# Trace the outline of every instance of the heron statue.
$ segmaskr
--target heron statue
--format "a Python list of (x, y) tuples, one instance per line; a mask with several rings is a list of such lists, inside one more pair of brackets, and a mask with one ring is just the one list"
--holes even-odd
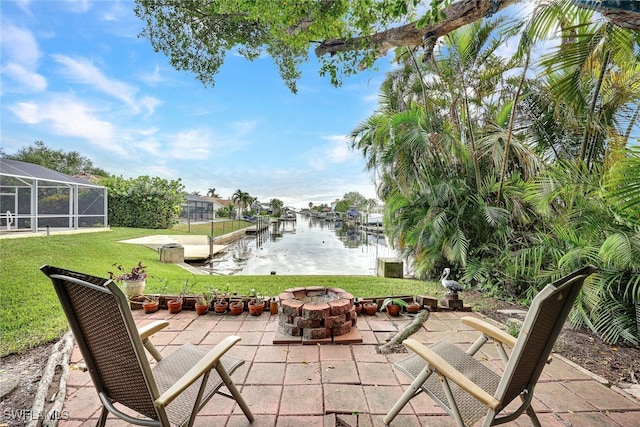
[(448, 277), (450, 273), (450, 268), (445, 268), (442, 273), (441, 280), (442, 285), (447, 289), (447, 295), (457, 295), (457, 292), (461, 291), (465, 288), (455, 280), (449, 280)]

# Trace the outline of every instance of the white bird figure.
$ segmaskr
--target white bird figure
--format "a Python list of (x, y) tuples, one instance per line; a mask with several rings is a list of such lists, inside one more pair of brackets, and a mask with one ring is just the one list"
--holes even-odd
[(456, 281), (447, 279), (450, 273), (450, 268), (445, 268), (442, 273), (441, 280), (442, 285), (448, 290), (447, 294), (456, 294), (458, 291), (462, 291), (464, 289), (463, 286)]

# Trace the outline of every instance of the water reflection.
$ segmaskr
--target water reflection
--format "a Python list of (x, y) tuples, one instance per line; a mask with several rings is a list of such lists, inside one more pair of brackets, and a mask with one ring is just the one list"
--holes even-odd
[(261, 234), (243, 239), (230, 246), (226, 252), (218, 255), (204, 267), (210, 274), (233, 275), (265, 275), (274, 273), (280, 275), (375, 275), (376, 257), (396, 257), (395, 251), (389, 247), (383, 234), (367, 234), (354, 225), (297, 215), (297, 221), (283, 221), (272, 224)]

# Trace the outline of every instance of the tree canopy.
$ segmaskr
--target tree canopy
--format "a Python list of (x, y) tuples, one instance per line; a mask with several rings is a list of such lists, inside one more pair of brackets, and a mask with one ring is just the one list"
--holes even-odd
[(110, 175), (105, 170), (95, 167), (90, 159), (82, 155), (76, 151), (64, 152), (66, 151), (52, 149), (46, 146), (43, 141), (35, 141), (32, 145), (22, 148), (12, 155), (0, 151), (0, 157), (7, 159), (20, 161), (35, 164), (69, 175), (93, 175), (105, 177)]
[[(373, 65), (376, 59), (386, 55), (390, 49), (407, 46), (415, 50), (424, 50), (424, 57), (429, 57), (437, 39), (465, 25), (491, 15), (523, 0), (424, 0), (388, 0), (376, 1), (328, 0), (258, 1), (218, 0), (136, 0), (135, 14), (146, 23), (141, 35), (149, 39), (154, 49), (165, 54), (176, 69), (192, 72), (205, 86), (214, 85), (216, 75), (229, 52), (234, 51), (251, 61), (266, 53), (273, 59), (285, 84), (294, 92), (300, 75), (300, 65), (308, 60), (312, 47), (321, 62), (320, 75), (328, 75), (333, 85), (340, 85), (343, 76), (348, 76)], [(585, 9), (595, 9), (614, 24), (632, 29), (640, 29), (640, 3), (636, 1), (584, 0), (556, 0), (557, 3), (568, 3)]]

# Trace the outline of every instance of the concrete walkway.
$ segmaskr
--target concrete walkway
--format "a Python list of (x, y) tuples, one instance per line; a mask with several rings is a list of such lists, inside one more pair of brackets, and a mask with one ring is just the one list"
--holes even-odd
[[(384, 416), (409, 383), (406, 377), (392, 366), (394, 362), (407, 354), (378, 355), (374, 349), (397, 329), (410, 321), (409, 317), (388, 318), (384, 313), (358, 317), (358, 328), (363, 338), (363, 344), (341, 345), (272, 345), (277, 328), (277, 317), (264, 313), (258, 317), (207, 314), (199, 317), (192, 310), (173, 315), (164, 310), (148, 316), (141, 311), (134, 311), (134, 318), (141, 325), (153, 320), (167, 319), (171, 326), (155, 335), (153, 341), (163, 354), (184, 343), (194, 343), (210, 349), (224, 337), (231, 334), (239, 335), (243, 340), (231, 350), (232, 355), (246, 359), (246, 363), (231, 375), (257, 419), (251, 426), (302, 426), (309, 427), (360, 426), (382, 426)], [(607, 387), (593, 375), (556, 355), (553, 362), (546, 367), (536, 389), (533, 405), (543, 426), (559, 427), (576, 426), (640, 426), (640, 403), (616, 389)], [(64, 421), (59, 421), (61, 426), (94, 425), (99, 413), (100, 405), (88, 373), (74, 369), (68, 379)], [(460, 317), (469, 313), (441, 313), (432, 313), (424, 328), (413, 337), (428, 344), (445, 338), (464, 345), (471, 343), (478, 335), (460, 322)], [(447, 415), (424, 394), (412, 399), (391, 426), (455, 426), (453, 419)], [(197, 418), (195, 426), (248, 426), (248, 422), (234, 402), (221, 396), (214, 396)], [(491, 346), (485, 346), (482, 354), (491, 364), (500, 365), (499, 358)], [(506, 426), (531, 426), (529, 419), (525, 415)], [(126, 424), (111, 417), (107, 424), (111, 426)], [(81, 359), (76, 347), (71, 360), (78, 363)]]

